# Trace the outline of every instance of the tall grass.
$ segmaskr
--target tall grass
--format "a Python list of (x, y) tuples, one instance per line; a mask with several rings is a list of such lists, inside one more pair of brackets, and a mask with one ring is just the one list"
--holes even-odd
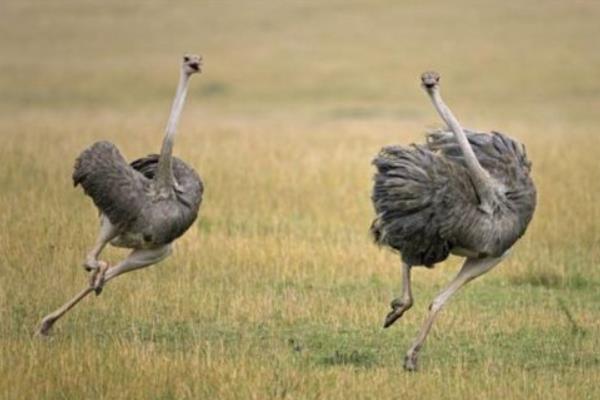
[[(41, 2), (5, 1), (0, 7), (0, 161), (0, 398), (257, 398), (508, 398), (597, 398), (600, 374), (599, 207), (600, 173), (597, 164), (600, 93), (600, 53), (595, 52), (600, 7), (591, 2), (510, 2), (353, 2), (176, 2)], [(526, 143), (539, 192), (539, 205), (533, 223), (508, 260), (457, 295), (439, 318), (424, 350), (419, 374), (405, 374), (401, 368), (402, 357), (435, 293), (456, 273), (460, 260), (453, 258), (433, 269), (414, 273), (415, 306), (391, 330), (380, 329), (389, 303), (400, 289), (399, 257), (374, 247), (367, 232), (372, 216), (370, 161), (382, 145), (420, 141), (424, 130), (440, 123), (417, 83), (420, 72), (431, 67), (441, 71), (444, 95), (465, 126), (506, 132)], [(112, 281), (99, 298), (89, 298), (58, 323), (54, 336), (45, 342), (30, 336), (41, 318), (88, 282), (80, 265), (98, 230), (96, 209), (69, 181), (74, 157), (95, 139), (115, 142), (129, 160), (158, 150), (176, 80), (178, 58), (185, 50), (202, 52), (206, 61), (204, 74), (194, 78), (174, 151), (198, 169), (207, 186), (199, 220), (177, 244), (172, 257), (156, 266)], [(127, 253), (109, 248), (104, 256), (112, 263)]]

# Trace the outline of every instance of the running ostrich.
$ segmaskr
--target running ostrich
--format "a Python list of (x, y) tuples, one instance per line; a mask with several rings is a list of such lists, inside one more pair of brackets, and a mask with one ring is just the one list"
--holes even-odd
[[(194, 222), (198, 214), (203, 192), (203, 185), (197, 173), (183, 161), (172, 156), (176, 128), (184, 105), (190, 76), (201, 71), (201, 57), (196, 55), (184, 55), (179, 82), (168, 121), (160, 155), (155, 154), (127, 163), (115, 145), (106, 141), (100, 141), (83, 151), (76, 161), (73, 176), (74, 186), (81, 185), (87, 195), (91, 197), (100, 212), (100, 231), (96, 242), (83, 263), (85, 269), (92, 272), (89, 286), (60, 308), (43, 319), (38, 331), (40, 335), (47, 335), (55, 322), (92, 291), (99, 295), (105, 283), (124, 273), (156, 264), (171, 254), (173, 241), (182, 235)], [(107, 262), (97, 259), (108, 242), (114, 246), (133, 249), (129, 256), (111, 268)]]
[(372, 199), (377, 214), (371, 228), (376, 243), (390, 247), (401, 254), (403, 279), (401, 296), (391, 302), (391, 312), (385, 317), (384, 328), (390, 327), (413, 305), (410, 278), (412, 266), (425, 266), (429, 268), (446, 259), (450, 253), (467, 258), (458, 275), (431, 303), (428, 316), (405, 357), (404, 368), (410, 371), (416, 370), (418, 355), (438, 313), (450, 297), (469, 281), (489, 271), (507, 256), (510, 248), (524, 233), (533, 215), (536, 203), (536, 190), (530, 175), (531, 164), (527, 158), (524, 146), (498, 132), (485, 133), (465, 131), (441, 98), (439, 88), (439, 73), (427, 72), (421, 76), (422, 86), (430, 97), (437, 111), (449, 128), (428, 134), (426, 144), (409, 147), (392, 146), (383, 148), (373, 162), (377, 169)]

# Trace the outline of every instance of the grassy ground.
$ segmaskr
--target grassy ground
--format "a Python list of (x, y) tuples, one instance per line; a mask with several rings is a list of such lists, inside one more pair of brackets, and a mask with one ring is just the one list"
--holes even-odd
[[(153, 2), (142, 6), (128, 1), (18, 1), (0, 4), (0, 211), (0, 397), (10, 399), (320, 398), (327, 399), (418, 397), (422, 398), (593, 399), (600, 397), (600, 262), (598, 134), (600, 99), (599, 6), (592, 2), (429, 2), (425, 1), (321, 2)], [(418, 82), (419, 73), (431, 67), (441, 71), (445, 96), (465, 126), (506, 131), (527, 144), (539, 193), (539, 208), (530, 229), (506, 262), (456, 296), (438, 320), (421, 356), (421, 372), (407, 375), (401, 368), (403, 355), (424, 316), (429, 301), (457, 271), (459, 259), (414, 274), (415, 307), (390, 330), (380, 329), (389, 304), (400, 288), (399, 257), (370, 243), (372, 158), (382, 145), (420, 141), (423, 130), (440, 124)], [(177, 244), (174, 255), (160, 265), (114, 280), (99, 298), (89, 298), (56, 326), (54, 336), (44, 342), (31, 337), (39, 319), (86, 285), (86, 275), (79, 266), (97, 233), (97, 214), (90, 201), (70, 185), (73, 160), (83, 148), (99, 138), (114, 141), (130, 159), (158, 150), (177, 76), (178, 60), (184, 50), (205, 54), (205, 72), (194, 79), (176, 145), (176, 154), (198, 168), (207, 185), (200, 219)], [(114, 262), (125, 253), (109, 248), (105, 258)]]

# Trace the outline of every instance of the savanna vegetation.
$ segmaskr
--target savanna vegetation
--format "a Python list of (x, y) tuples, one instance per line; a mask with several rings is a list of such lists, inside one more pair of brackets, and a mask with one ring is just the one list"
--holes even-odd
[[(599, 192), (600, 58), (600, 5), (591, 1), (369, 1), (288, 2), (178, 1), (57, 1), (4, 0), (0, 6), (0, 393), (2, 399), (271, 399), (427, 398), (432, 399), (595, 399), (600, 397), (600, 212)], [(532, 224), (507, 261), (454, 297), (440, 316), (421, 355), (419, 373), (404, 373), (402, 359), (433, 297), (455, 274), (461, 261), (454, 257), (432, 270), (418, 269), (413, 275), (416, 304), (392, 329), (381, 329), (390, 301), (400, 290), (399, 256), (372, 244), (368, 231), (373, 214), (370, 198), (373, 170), (370, 161), (382, 145), (421, 141), (424, 130), (441, 125), (417, 79), (426, 68), (441, 71), (443, 95), (466, 127), (507, 132), (527, 145), (539, 194), (539, 205)], [(174, 153), (198, 169), (207, 186), (199, 220), (175, 246), (174, 256), (156, 266), (115, 279), (98, 298), (91, 296), (57, 324), (53, 337), (42, 341), (31, 336), (41, 318), (88, 283), (81, 264), (97, 233), (97, 211), (70, 179), (74, 159), (84, 147), (102, 138), (116, 143), (129, 160), (158, 151), (176, 82), (180, 55), (187, 50), (205, 55), (204, 74), (193, 78)], [(127, 253), (109, 248), (104, 257), (113, 263)]]

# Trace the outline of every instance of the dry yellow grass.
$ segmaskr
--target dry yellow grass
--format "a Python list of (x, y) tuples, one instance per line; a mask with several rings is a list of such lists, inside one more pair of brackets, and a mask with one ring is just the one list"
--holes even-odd
[[(0, 162), (0, 398), (178, 398), (439, 398), (574, 399), (599, 397), (600, 361), (599, 228), (600, 214), (597, 127), (600, 123), (600, 52), (594, 51), (600, 32), (600, 6), (592, 2), (446, 2), (252, 2), (154, 2), (145, 5), (121, 1), (91, 2), (10, 0), (0, 5)], [(370, 160), (383, 144), (418, 142), (425, 128), (438, 125), (438, 119), (418, 85), (418, 74), (429, 67), (441, 71), (445, 96), (465, 126), (505, 131), (527, 144), (539, 193), (539, 208), (530, 229), (509, 260), (456, 296), (437, 322), (421, 358), (421, 373), (404, 374), (401, 359), (433, 295), (456, 272), (458, 260), (415, 273), (416, 306), (389, 331), (379, 328), (400, 280), (397, 256), (372, 245), (367, 231), (372, 217)], [(100, 297), (87, 299), (59, 323), (51, 340), (39, 341), (30, 336), (41, 317), (84, 286), (87, 278), (79, 266), (97, 231), (96, 210), (70, 181), (73, 160), (84, 147), (101, 138), (115, 142), (129, 159), (157, 151), (177, 77), (177, 61), (183, 51), (200, 51), (206, 59), (205, 73), (194, 79), (176, 145), (176, 154), (198, 168), (207, 185), (199, 222), (176, 244), (174, 256), (157, 266), (114, 280)], [(114, 261), (124, 253), (110, 248), (105, 257)]]

